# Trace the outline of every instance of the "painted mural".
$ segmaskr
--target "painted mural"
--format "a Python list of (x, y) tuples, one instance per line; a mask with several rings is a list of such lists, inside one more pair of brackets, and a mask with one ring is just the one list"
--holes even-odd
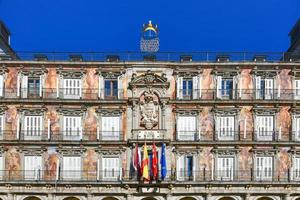
[(292, 121), (291, 114), (289, 113), (290, 107), (286, 106), (285, 107), (281, 107), (281, 108), (278, 114), (277, 115), (277, 128), (276, 126), (279, 135), (278, 136), (279, 139), (282, 140), (289, 140), (289, 133), (291, 129), (291, 125)]
[(89, 149), (85, 152), (83, 162), (83, 177), (88, 180), (95, 180), (97, 177), (97, 161), (98, 159), (97, 154), (94, 149)]
[(253, 79), (251, 73), (252, 70), (250, 69), (242, 69), (241, 71), (240, 78), (238, 82), (238, 92), (237, 90), (238, 96), (242, 99), (252, 99), (253, 97)]
[(95, 113), (95, 108), (91, 107), (92, 108), (88, 108), (86, 116), (84, 123), (84, 139), (92, 140), (96, 140), (97, 136), (97, 124), (98, 126), (96, 111)]
[(277, 84), (279, 85), (276, 87), (280, 88), (280, 98), (283, 99), (289, 99), (293, 98), (292, 91), (292, 84), (291, 75), (289, 74), (291, 70), (289, 69), (283, 69), (279, 74)]
[(60, 131), (59, 114), (57, 112), (55, 107), (48, 107), (48, 112), (47, 110), (46, 116), (47, 120), (50, 119), (50, 128), (51, 138), (55, 140), (59, 139), (60, 135)]
[(254, 127), (252, 111), (252, 106), (243, 106), (240, 112), (239, 121), (240, 139), (243, 140), (252, 140), (252, 138)]
[(44, 94), (46, 98), (56, 98), (57, 80), (57, 70), (54, 68), (48, 68), (48, 73), (46, 75), (45, 79)]
[(87, 99), (97, 99), (98, 97), (98, 90), (99, 80), (97, 75), (96, 74), (96, 69), (95, 69), (90, 68), (85, 71), (87, 72), (84, 80), (83, 91), (83, 97)]
[(47, 154), (45, 156), (45, 165), (44, 178), (47, 180), (55, 180), (57, 175), (57, 171), (59, 163), (59, 158), (55, 149), (56, 148), (49, 148)]
[(6, 88), (5, 95), (8, 97), (16, 97), (17, 93), (17, 79), (18, 73), (17, 68), (13, 67), (9, 67), (8, 70), (8, 72), (6, 76), (5, 83), (5, 90)]
[(13, 180), (17, 180), (21, 178), (22, 174), (21, 158), (20, 154), (15, 147), (8, 147), (7, 149), (5, 161), (5, 169), (7, 170), (6, 173), (7, 173), (6, 175), (9, 179)]
[(277, 165), (277, 173), (279, 174), (276, 176), (280, 179), (287, 179), (288, 177), (288, 170), (291, 166), (291, 160), (289, 154), (289, 148), (281, 148), (278, 154)]
[(211, 140), (213, 139), (214, 127), (214, 119), (213, 115), (211, 111), (212, 108), (210, 107), (204, 107), (201, 113), (200, 114), (200, 123), (201, 139), (207, 140)]
[(17, 108), (14, 106), (8, 106), (8, 110), (7, 108), (5, 118), (6, 123), (5, 130), (5, 138), (8, 140), (16, 139), (16, 135), (17, 131), (18, 122), (17, 118), (18, 114)]
[(201, 85), (202, 89), (202, 99), (213, 99), (214, 85), (214, 79), (212, 73), (211, 75), (212, 69), (210, 68), (206, 69), (203, 69), (202, 76), (202, 81)]
[(238, 176), (239, 176), (241, 180), (248, 180), (248, 182), (251, 178), (251, 168), (253, 167), (252, 158), (252, 153), (250, 152), (251, 148), (252, 147), (242, 147), (241, 150), (238, 155), (239, 155), (238, 160), (238, 164), (240, 172), (239, 172)]
[(200, 155), (199, 170), (202, 171), (202, 170), (205, 171), (205, 176), (206, 180), (210, 180), (208, 179), (212, 178), (213, 172), (212, 172), (214, 168), (214, 157), (212, 151), (211, 153), (212, 147), (204, 147), (201, 152)]

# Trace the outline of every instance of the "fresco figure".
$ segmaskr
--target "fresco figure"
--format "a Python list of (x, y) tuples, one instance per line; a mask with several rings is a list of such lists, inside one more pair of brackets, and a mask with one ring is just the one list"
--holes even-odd
[(57, 83), (58, 85), (57, 80), (58, 75), (56, 69), (54, 68), (47, 68), (48, 72), (45, 78), (44, 94), (46, 98), (56, 98), (56, 95)]
[(8, 68), (9, 71), (8, 72), (6, 76), (5, 83), (5, 89), (6, 89), (5, 93), (6, 97), (16, 97), (17, 95), (17, 82), (18, 72), (16, 68), (14, 67), (12, 68)]
[(17, 118), (18, 114), (17, 108), (14, 106), (8, 106), (8, 111), (7, 109), (5, 117), (6, 121), (6, 123), (5, 130), (6, 128), (5, 134), (5, 138), (8, 140), (16, 139), (16, 135), (17, 131), (18, 122)]
[(253, 79), (251, 74), (250, 74), (252, 70), (250, 69), (242, 69), (241, 71), (240, 78), (238, 82), (238, 89), (237, 93), (240, 98), (243, 99), (252, 99), (253, 97)]
[(51, 152), (51, 153), (49, 152), (45, 159), (45, 173), (44, 175), (46, 180), (55, 180), (57, 175), (57, 168), (59, 163), (59, 159), (56, 153)]
[(200, 115), (200, 120), (201, 138), (202, 136), (204, 140), (211, 140), (213, 139), (214, 127), (214, 118), (212, 113), (211, 112), (212, 107), (204, 107)]
[(214, 79), (212, 73), (211, 75), (212, 69), (208, 68), (210, 69), (203, 69), (202, 78), (201, 88), (202, 94), (201, 98), (204, 99), (213, 99), (214, 89)]
[(279, 136), (278, 134), (278, 139), (283, 140), (289, 141), (289, 132), (291, 128), (292, 120), (290, 112), (289, 114), (290, 107), (286, 106), (281, 108), (277, 116), (277, 129)]
[(89, 139), (90, 140), (96, 140), (97, 138), (97, 123), (98, 125), (96, 113), (94, 108), (89, 108), (87, 111), (86, 120), (85, 118), (84, 125), (84, 137)]
[(97, 159), (98, 161), (97, 155), (94, 149), (88, 149), (85, 154), (83, 161), (83, 176), (88, 180), (94, 180), (96, 179), (97, 171)]
[(96, 74), (96, 69), (87, 69), (87, 73), (85, 77), (84, 84), (84, 86), (83, 95), (85, 99), (97, 99), (98, 95), (98, 83), (99, 81)]
[(18, 153), (15, 147), (9, 147), (7, 151), (6, 156), (5, 162), (7, 173), (6, 175), (8, 179), (13, 180), (19, 180), (21, 177), (22, 168), (21, 167), (21, 158), (19, 152)]
[(243, 140), (252, 140), (253, 131), (254, 127), (252, 111), (252, 106), (245, 106), (241, 109), (239, 118), (240, 134), (240, 139)]
[(291, 75), (289, 75), (289, 74), (291, 70), (289, 69), (284, 69), (282, 70), (281, 70), (280, 74), (279, 74), (277, 82), (278, 84), (277, 88), (280, 88), (280, 99), (289, 99), (293, 98), (292, 85)]

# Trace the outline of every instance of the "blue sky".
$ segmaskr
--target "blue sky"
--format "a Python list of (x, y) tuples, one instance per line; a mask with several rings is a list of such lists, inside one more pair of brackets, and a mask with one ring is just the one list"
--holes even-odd
[(14, 49), (18, 51), (138, 51), (141, 26), (150, 19), (160, 27), (160, 51), (167, 51), (285, 51), (289, 45), (288, 33), (300, 15), (300, 0), (294, 0), (173, 0), (91, 0), (0, 0), (0, 17), (7, 25), (12, 33), (11, 42)]

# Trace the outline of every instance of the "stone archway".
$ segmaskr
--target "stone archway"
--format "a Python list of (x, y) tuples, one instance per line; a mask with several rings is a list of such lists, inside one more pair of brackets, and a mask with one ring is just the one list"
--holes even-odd
[(42, 200), (40, 198), (33, 196), (29, 196), (31, 197), (27, 197), (22, 200)]
[(67, 197), (62, 200), (81, 200), (79, 198), (75, 197)]
[(143, 200), (157, 200), (155, 198), (151, 197), (147, 197), (145, 198), (141, 199)]
[(273, 198), (269, 197), (261, 197), (256, 200), (275, 200)]
[(117, 198), (111, 197), (106, 197), (101, 200), (119, 200)]
[(237, 200), (235, 198), (231, 197), (221, 197), (221, 198), (217, 200)]
[(181, 200), (197, 200), (195, 198), (191, 197), (185, 197), (183, 198), (179, 199)]

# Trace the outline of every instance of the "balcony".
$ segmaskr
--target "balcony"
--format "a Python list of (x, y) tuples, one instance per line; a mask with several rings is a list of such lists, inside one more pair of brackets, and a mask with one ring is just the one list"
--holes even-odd
[[(159, 183), (170, 183), (168, 182), (177, 183), (187, 182), (196, 183), (214, 183), (218, 184), (223, 183), (244, 183), (246, 184), (266, 182), (271, 183), (300, 183), (299, 175), (299, 171), (297, 171), (277, 172), (261, 170), (260, 171), (252, 170), (247, 171), (243, 170), (219, 170), (209, 171), (205, 169), (194, 171), (178, 171), (175, 169), (166, 171), (168, 172), (164, 180), (161, 179), (159, 171), (158, 174), (158, 179), (154, 180)], [(123, 182), (129, 182), (136, 183), (142, 181), (142, 177), (138, 177), (136, 172), (122, 169), (118, 170), (84, 171), (69, 171), (60, 170), (59, 172), (52, 170), (4, 170), (0, 171), (0, 181), (9, 182), (31, 182), (80, 182), (99, 183), (114, 182), (119, 184)], [(153, 178), (153, 174), (149, 170), (150, 178)]]

